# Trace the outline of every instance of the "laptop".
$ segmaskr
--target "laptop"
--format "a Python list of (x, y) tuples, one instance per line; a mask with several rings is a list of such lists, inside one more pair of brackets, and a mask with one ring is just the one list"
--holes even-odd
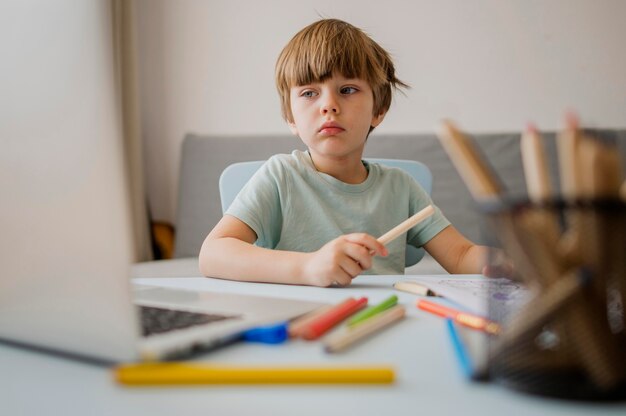
[(118, 137), (113, 116), (105, 113), (97, 115), (103, 122), (87, 136), (73, 132), (71, 122), (61, 123), (56, 131), (44, 138), (29, 131), (30, 125), (18, 126), (19, 137), (3, 145), (2, 163), (7, 170), (0, 180), (2, 199), (0, 206), (2, 269), (0, 276), (0, 341), (37, 348), (108, 363), (167, 359), (218, 346), (236, 339), (248, 328), (287, 320), (317, 308), (322, 304), (286, 299), (222, 293), (200, 292), (133, 285), (129, 276), (132, 249), (131, 226), (122, 144)]

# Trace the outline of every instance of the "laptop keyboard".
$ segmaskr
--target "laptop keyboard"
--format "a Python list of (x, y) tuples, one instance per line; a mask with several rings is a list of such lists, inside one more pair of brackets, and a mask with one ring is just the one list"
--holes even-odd
[(198, 313), (170, 309), (145, 306), (140, 306), (141, 314), (141, 320), (143, 336), (148, 336), (163, 333), (174, 330), (187, 328), (193, 326), (202, 325), (223, 320), (237, 318), (237, 316), (228, 316), (212, 314)]

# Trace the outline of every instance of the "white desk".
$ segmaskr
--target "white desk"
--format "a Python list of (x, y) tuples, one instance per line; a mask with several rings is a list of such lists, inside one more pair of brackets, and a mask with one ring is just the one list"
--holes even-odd
[[(397, 292), (400, 302), (408, 307), (408, 319), (340, 355), (326, 355), (320, 342), (293, 341), (283, 345), (239, 344), (204, 355), (197, 360), (236, 364), (390, 364), (396, 368), (397, 381), (394, 385), (372, 386), (238, 386), (158, 388), (129, 388), (116, 385), (109, 369), (0, 344), (0, 414), (9, 416), (50, 414), (77, 415), (212, 415), (331, 415), (348, 412), (357, 415), (481, 415), (551, 415), (626, 414), (626, 402), (615, 404), (582, 404), (525, 395), (491, 384), (477, 384), (466, 381), (462, 376), (442, 320), (414, 308), (415, 296)], [(198, 278), (137, 279), (142, 283), (172, 287), (247, 293), (334, 302), (349, 296), (368, 296), (371, 302), (378, 302), (392, 293), (391, 284), (401, 278), (359, 277), (349, 289), (332, 289), (244, 283)]]

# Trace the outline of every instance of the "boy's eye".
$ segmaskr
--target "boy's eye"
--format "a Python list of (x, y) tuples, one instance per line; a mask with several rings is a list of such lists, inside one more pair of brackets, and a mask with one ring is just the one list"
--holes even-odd
[(317, 95), (315, 91), (309, 90), (304, 90), (300, 95), (305, 98), (312, 98), (316, 96)]
[(347, 87), (342, 87), (340, 90), (341, 93), (347, 95), (352, 94), (358, 91), (358, 89), (354, 87), (350, 86), (345, 86)]

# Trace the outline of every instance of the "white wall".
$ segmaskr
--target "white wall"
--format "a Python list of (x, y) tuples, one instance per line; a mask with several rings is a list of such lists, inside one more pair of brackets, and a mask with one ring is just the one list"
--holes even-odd
[(139, 46), (148, 192), (154, 218), (173, 222), (175, 218), (179, 148), (185, 132), (216, 134), (288, 134), (281, 117), (273, 77), (274, 64), (279, 51), (298, 30), (322, 16), (344, 19), (366, 31), (395, 57), (399, 77), (413, 87), (405, 96), (398, 95), (387, 118), (378, 131), (388, 133), (429, 132), (443, 116), (455, 119), (465, 130), (476, 131), (520, 130), (530, 119), (543, 129), (558, 129), (564, 109), (577, 109), (585, 122), (605, 127), (626, 127), (626, 0), (590, 0), (391, 0), (381, 1), (345, 0), (266, 0), (262, 1), (224, 0), (139, 0)]

